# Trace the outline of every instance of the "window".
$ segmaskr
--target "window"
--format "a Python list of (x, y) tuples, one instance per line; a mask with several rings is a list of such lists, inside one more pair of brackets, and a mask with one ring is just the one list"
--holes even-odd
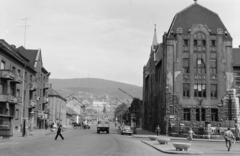
[(196, 121), (200, 121), (200, 109), (198, 107), (196, 110)]
[(206, 85), (204, 84), (194, 84), (194, 97), (206, 97)]
[(183, 97), (190, 97), (190, 84), (186, 83), (184, 83), (183, 86)]
[(206, 40), (202, 40), (202, 46), (206, 46)]
[(193, 42), (194, 46), (197, 46), (197, 40), (194, 40), (194, 44)]
[(19, 88), (18, 90), (17, 88), (16, 97), (21, 97), (20, 92)]
[(201, 111), (201, 118), (202, 120), (200, 121), (205, 121), (205, 109), (204, 107)]
[(25, 83), (27, 80), (27, 72), (25, 72)]
[(184, 46), (188, 46), (188, 40), (186, 39), (184, 39)]
[(32, 75), (30, 75), (30, 81), (34, 80), (32, 79)]
[(189, 58), (183, 58), (183, 65), (184, 73), (189, 73)]
[(18, 69), (18, 73), (16, 74), (21, 75), (21, 70)]
[(16, 109), (15, 112), (15, 119), (18, 120), (19, 118), (19, 109)]
[(211, 120), (214, 121), (218, 121), (218, 109), (211, 109)]
[(190, 108), (186, 108), (182, 109), (184, 110), (184, 120), (186, 121), (190, 121)]
[(15, 96), (16, 90), (15, 86), (16, 85), (12, 84), (10, 86), (10, 95), (11, 95)]
[(13, 116), (14, 118), (14, 106), (10, 106), (10, 116)]
[(13, 65), (12, 67), (12, 71), (15, 75), (16, 71), (16, 69)]
[(201, 60), (200, 58), (196, 60), (195, 73), (196, 74), (205, 74), (206, 72), (206, 67), (204, 62), (202, 58)]
[(211, 40), (211, 46), (216, 46), (216, 41), (215, 40)]
[(211, 97), (216, 98), (217, 98), (217, 84), (211, 84)]
[(1, 61), (1, 69), (5, 69), (5, 61)]
[(4, 114), (4, 110), (3, 107), (0, 107), (0, 114)]
[(210, 59), (210, 74), (217, 74), (217, 60), (215, 59)]
[(0, 94), (4, 94), (4, 85), (0, 83)]

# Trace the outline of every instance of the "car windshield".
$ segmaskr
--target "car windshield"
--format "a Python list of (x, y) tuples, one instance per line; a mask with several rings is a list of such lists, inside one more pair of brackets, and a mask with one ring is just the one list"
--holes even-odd
[(130, 130), (132, 128), (128, 127), (124, 127), (124, 129)]

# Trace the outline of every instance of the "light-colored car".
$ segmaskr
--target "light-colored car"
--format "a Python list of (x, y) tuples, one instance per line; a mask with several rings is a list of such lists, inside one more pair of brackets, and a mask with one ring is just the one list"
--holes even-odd
[(130, 126), (123, 126), (122, 130), (121, 131), (121, 135), (127, 134), (132, 135), (133, 132), (132, 131)]

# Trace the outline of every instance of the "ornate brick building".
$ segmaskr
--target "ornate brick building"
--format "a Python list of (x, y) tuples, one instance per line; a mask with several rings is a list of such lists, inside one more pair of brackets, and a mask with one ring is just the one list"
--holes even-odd
[(218, 15), (214, 12), (195, 2), (195, 3), (176, 14), (172, 22), (168, 31), (162, 37), (162, 43), (157, 43), (156, 28), (155, 28), (153, 41), (150, 52), (150, 57), (143, 69), (143, 129), (153, 130), (159, 124), (164, 133), (168, 133), (168, 128), (170, 124), (175, 125), (183, 124), (190, 127), (203, 127), (209, 123), (214, 126), (223, 126), (228, 118), (228, 108), (223, 100), (227, 93), (227, 90), (233, 88), (234, 76), (232, 59), (232, 38)]

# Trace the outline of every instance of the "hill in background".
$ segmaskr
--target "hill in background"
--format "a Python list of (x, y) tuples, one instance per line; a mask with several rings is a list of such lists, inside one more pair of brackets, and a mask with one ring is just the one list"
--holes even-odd
[(58, 92), (64, 97), (70, 94), (71, 93), (79, 93), (83, 92), (92, 94), (94, 96), (103, 96), (107, 94), (110, 98), (128, 99), (132, 98), (122, 92), (117, 88), (119, 88), (123, 90), (128, 93), (134, 97), (138, 97), (138, 98), (142, 99), (142, 87), (137, 86), (129, 84), (118, 82), (108, 80), (93, 78), (76, 78), (74, 79), (51, 79), (48, 81), (52, 84), (52, 88)]

